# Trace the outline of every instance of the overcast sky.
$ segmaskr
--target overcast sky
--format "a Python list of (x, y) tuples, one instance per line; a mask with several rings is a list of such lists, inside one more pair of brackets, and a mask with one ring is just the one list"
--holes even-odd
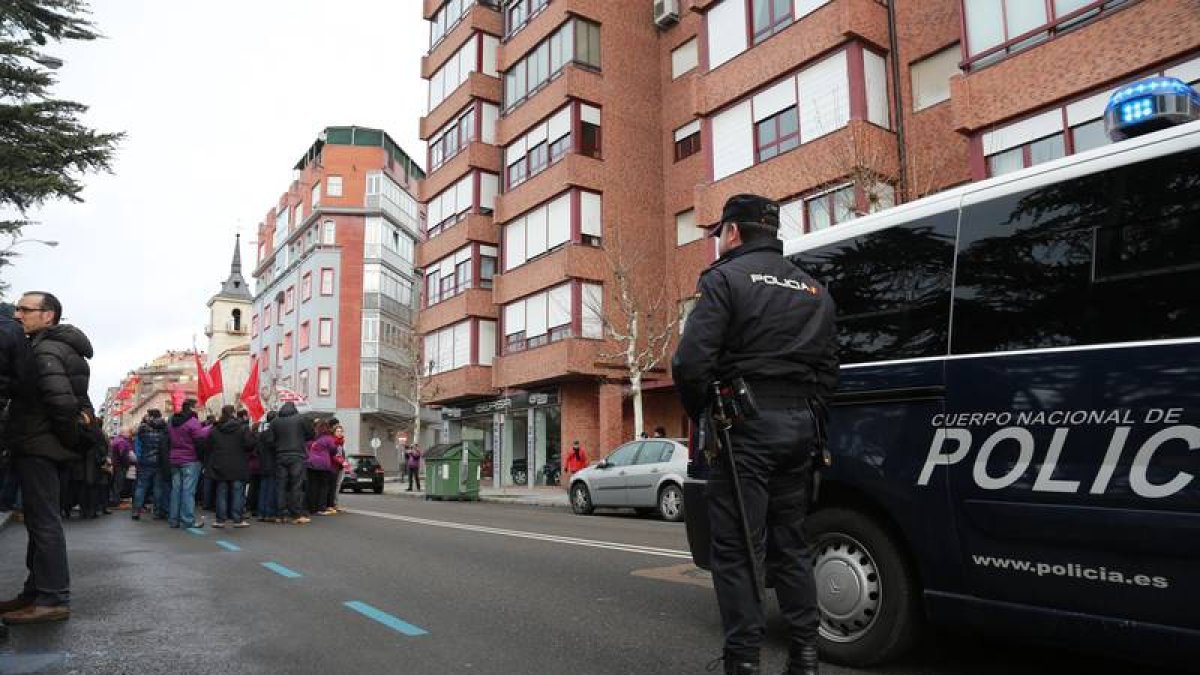
[(29, 242), (19, 245), (20, 256), (3, 272), (10, 299), (23, 290), (42, 289), (56, 293), (64, 303), (64, 320), (82, 328), (93, 341), (91, 393), (96, 406), (124, 374), (169, 349), (206, 347), (207, 302), (228, 275), (235, 233), (241, 232), (246, 278), (254, 261), (256, 225), (291, 182), (291, 169), (325, 126), (352, 124), (384, 129), (423, 166), (425, 145), (418, 140), (418, 118), (425, 112), (426, 86), (419, 76), (420, 60), (429, 39), (419, 0), (208, 0), (92, 0), (93, 19), (107, 39), (46, 49), (65, 60), (55, 94), (91, 106), (86, 122), (100, 131), (124, 131), (127, 135), (116, 156), (112, 175), (87, 175), (83, 204), (55, 203), (29, 215), (37, 222), (22, 237), (60, 241), (56, 249)]

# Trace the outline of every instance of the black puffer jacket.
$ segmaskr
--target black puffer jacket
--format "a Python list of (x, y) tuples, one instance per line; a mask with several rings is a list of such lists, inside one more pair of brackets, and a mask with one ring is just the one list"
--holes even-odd
[(275, 449), (276, 459), (289, 458), (307, 458), (307, 442), (313, 439), (314, 435), (312, 427), (298, 412), (294, 404), (289, 402), (284, 404), (281, 408), (278, 415), (268, 428), (269, 440)]
[(65, 461), (77, 458), (76, 448), (79, 444), (79, 413), (93, 408), (87, 393), (91, 370), (87, 362), (94, 354), (88, 338), (78, 329), (68, 324), (60, 324), (36, 333), (30, 339), (36, 372), (36, 393), (13, 398), (6, 435), (17, 453), (45, 457), (54, 461)]
[(212, 480), (221, 481), (249, 481), (248, 453), (254, 449), (254, 438), (246, 423), (236, 418), (214, 425), (208, 439), (211, 448), (207, 458), (206, 476)]
[(166, 461), (170, 448), (170, 443), (165, 419), (160, 417), (149, 419), (138, 427), (138, 437), (140, 452), (138, 463), (139, 467), (152, 468), (160, 467), (161, 462)]

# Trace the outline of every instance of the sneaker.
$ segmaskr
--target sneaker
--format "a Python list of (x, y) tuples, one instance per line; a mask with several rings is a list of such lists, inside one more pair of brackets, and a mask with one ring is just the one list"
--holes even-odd
[(32, 605), (0, 615), (0, 618), (8, 625), (46, 623), (66, 620), (70, 618), (70, 608), (66, 606), (47, 606)]
[(295, 518), (292, 522), (299, 525), (306, 524), (311, 522), (310, 518), (306, 516), (302, 516)]
[(322, 512), (325, 515), (337, 515), (338, 511), (335, 507), (330, 507), (328, 508)]
[(186, 529), (191, 529), (195, 528), (196, 529), (203, 528), (206, 522), (202, 519), (189, 525)]
[(217, 528), (217, 529), (225, 527), (225, 523), (222, 521), (215, 521), (212, 526), (213, 528)]
[(242, 520), (233, 524), (232, 527), (241, 529), (242, 528), (246, 528), (250, 526), (250, 523), (245, 520)]

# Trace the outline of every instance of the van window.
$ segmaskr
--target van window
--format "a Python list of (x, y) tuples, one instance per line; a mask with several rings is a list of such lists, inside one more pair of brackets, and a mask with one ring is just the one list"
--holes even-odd
[(946, 355), (949, 322), (950, 292), (957, 212), (949, 211), (919, 221), (863, 235), (799, 254), (793, 258), (799, 266), (827, 287), (837, 304), (837, 327), (840, 346), (839, 356), (843, 364)]
[(953, 353), (973, 353), (1192, 336), (1199, 334), (1200, 320), (1193, 292), (1200, 282), (1200, 150), (1141, 163), (971, 205), (963, 211), (953, 312)]

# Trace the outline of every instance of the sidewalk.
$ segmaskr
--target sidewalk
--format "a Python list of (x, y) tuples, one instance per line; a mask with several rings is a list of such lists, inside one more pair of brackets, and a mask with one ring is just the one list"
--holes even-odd
[[(480, 502), (517, 504), (553, 508), (570, 509), (568, 490), (565, 486), (537, 487), (532, 488), (507, 486), (499, 489), (487, 485), (480, 487)], [(390, 477), (385, 480), (384, 494), (409, 498), (425, 498), (424, 490), (410, 492), (406, 490), (407, 482), (403, 483)]]

